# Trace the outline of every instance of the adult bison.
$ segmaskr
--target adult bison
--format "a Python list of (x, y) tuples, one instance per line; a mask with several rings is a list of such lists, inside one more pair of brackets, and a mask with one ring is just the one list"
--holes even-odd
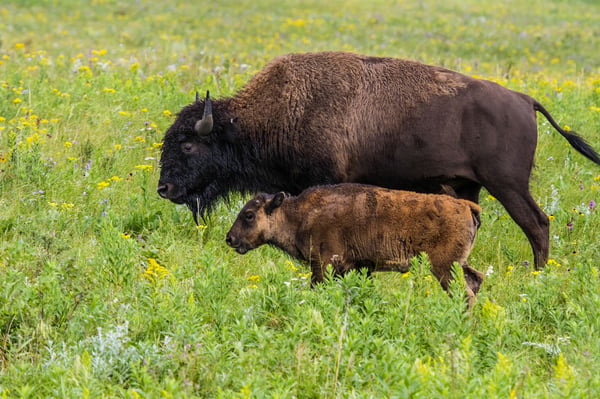
[(541, 112), (558, 132), (578, 151), (600, 165), (600, 157), (582, 138), (561, 128), (541, 104), (529, 96), (507, 89), (492, 82), (473, 78), (442, 68), (400, 59), (371, 57), (341, 52), (289, 54), (276, 58), (259, 72), (233, 97), (211, 101), (208, 95), (183, 108), (174, 123), (165, 134), (158, 191), (161, 197), (189, 207), (196, 220), (207, 212), (219, 197), (227, 198), (231, 191), (247, 193), (286, 191), (296, 195), (309, 186), (342, 182), (359, 182), (390, 188), (428, 192), (437, 191), (441, 184), (451, 185), (459, 197), (477, 202), (482, 185), (500, 201), (527, 236), (533, 249), (536, 268), (543, 267), (548, 257), (549, 245), (549, 220), (530, 195), (528, 184), (537, 142), (536, 110)]

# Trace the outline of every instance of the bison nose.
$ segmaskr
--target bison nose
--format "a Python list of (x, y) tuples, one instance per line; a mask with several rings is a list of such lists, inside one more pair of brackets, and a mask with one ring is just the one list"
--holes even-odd
[(159, 185), (157, 189), (158, 194), (163, 198), (167, 199), (169, 197), (169, 193), (173, 191), (173, 189), (174, 185), (171, 183), (164, 183), (166, 184)]

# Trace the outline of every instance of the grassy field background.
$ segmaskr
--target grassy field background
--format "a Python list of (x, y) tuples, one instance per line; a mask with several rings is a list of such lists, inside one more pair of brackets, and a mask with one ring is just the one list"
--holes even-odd
[(532, 253), (524, 235), (495, 199), (482, 192), (483, 222), (470, 260), (474, 267), (488, 274), (472, 313), (465, 313), (463, 300), (449, 298), (430, 275), (426, 261), (416, 261), (414, 270), (406, 274), (381, 273), (370, 279), (356, 273), (310, 290), (308, 268), (273, 248), (263, 247), (242, 257), (227, 247), (223, 239), (245, 198), (235, 197), (229, 206), (222, 204), (206, 225), (196, 227), (188, 210), (157, 197), (161, 138), (179, 110), (194, 99), (195, 90), (210, 90), (215, 97), (231, 96), (272, 57), (289, 52), (339, 50), (416, 59), (492, 80), (538, 98), (562, 125), (577, 131), (600, 151), (600, 5), (596, 0), (492, 1), (488, 0), (340, 1), (281, 2), (268, 0), (203, 2), (144, 1), (5, 0), (0, 7), (0, 397), (212, 397), (235, 398), (266, 397), (440, 397), (520, 398), (600, 396), (600, 293), (598, 241), (600, 168), (579, 155), (540, 117), (536, 167), (531, 184), (534, 196), (551, 218), (551, 261), (541, 273), (531, 269)]

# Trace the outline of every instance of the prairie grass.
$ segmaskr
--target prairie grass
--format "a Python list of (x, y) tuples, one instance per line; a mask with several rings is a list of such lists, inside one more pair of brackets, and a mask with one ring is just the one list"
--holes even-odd
[(224, 236), (245, 199), (235, 195), (230, 204), (221, 204), (206, 225), (196, 227), (188, 211), (156, 196), (161, 138), (180, 108), (193, 100), (195, 91), (211, 90), (218, 98), (233, 95), (264, 63), (278, 55), (298, 51), (342, 50), (415, 59), (483, 77), (536, 97), (561, 124), (577, 131), (600, 150), (600, 4), (592, 0), (544, 0), (493, 2), (489, 0), (406, 1), (309, 1), (300, 3), (265, 0), (202, 2), (92, 0), (85, 5), (75, 0), (6, 0), (0, 6), (0, 395), (4, 398), (51, 397), (411, 397), (422, 398), (447, 397), (600, 397), (600, 290), (598, 248), (600, 168), (580, 156), (541, 118), (532, 193), (551, 218), (551, 261), (541, 273), (532, 270), (530, 245), (496, 199), (482, 192), (483, 221), (470, 262), (488, 275), (473, 311), (467, 314), (459, 294), (450, 299), (430, 274), (427, 259), (415, 259), (412, 272), (404, 274), (381, 273), (370, 279), (358, 272), (310, 290), (308, 268), (275, 249), (263, 247), (242, 257), (224, 245)]

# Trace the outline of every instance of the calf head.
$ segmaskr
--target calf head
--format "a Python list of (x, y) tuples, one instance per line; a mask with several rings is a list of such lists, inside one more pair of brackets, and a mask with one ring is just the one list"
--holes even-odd
[(226, 243), (237, 251), (238, 253), (243, 254), (268, 242), (269, 238), (279, 226), (274, 226), (273, 211), (281, 206), (285, 197), (285, 193), (281, 192), (274, 195), (262, 194), (258, 194), (243, 207), (226, 237)]

